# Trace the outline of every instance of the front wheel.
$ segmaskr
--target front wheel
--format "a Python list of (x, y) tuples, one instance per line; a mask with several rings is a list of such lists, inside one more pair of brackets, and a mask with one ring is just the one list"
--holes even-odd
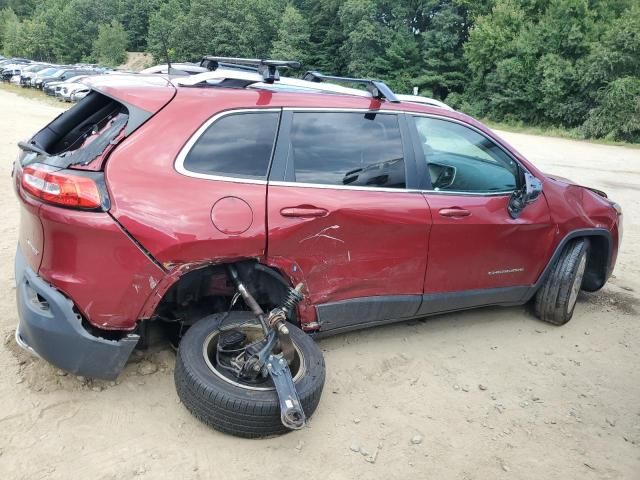
[(589, 243), (587, 239), (577, 239), (566, 245), (536, 295), (535, 302), (535, 313), (542, 320), (555, 325), (562, 325), (568, 322), (572, 317), (582, 283), (587, 262)]
[[(217, 430), (237, 436), (251, 438), (281, 434), (290, 431), (282, 424), (278, 397), (270, 377), (259, 383), (241, 381), (219, 362), (216, 353), (217, 344), (223, 333), (232, 330), (240, 332), (250, 340), (260, 338), (262, 329), (255, 323), (255, 317), (249, 312), (231, 312), (227, 314), (216, 314), (203, 318), (190, 328), (180, 341), (176, 359), (175, 382), (178, 395), (184, 405), (195, 417)], [(290, 367), (298, 395), (306, 416), (310, 417), (318, 406), (325, 379), (325, 366), (322, 353), (312, 338), (296, 327), (288, 324), (290, 336), (294, 345), (295, 355)]]

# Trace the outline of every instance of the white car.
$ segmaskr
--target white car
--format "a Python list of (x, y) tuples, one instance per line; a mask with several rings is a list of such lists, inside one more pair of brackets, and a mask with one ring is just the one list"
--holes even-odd
[(70, 93), (69, 97), (71, 102), (76, 102), (87, 96), (91, 90), (89, 87), (85, 86), (84, 87), (76, 90)]
[(81, 74), (83, 75), (77, 75), (63, 81), (53, 82), (48, 82), (47, 87), (53, 90), (53, 94), (55, 97), (59, 97), (63, 87), (67, 86), (71, 84), (77, 83), (82, 81), (89, 77), (89, 75)]
[(2, 76), (2, 80), (6, 81), (10, 81), (14, 76), (21, 74), (22, 68), (26, 65), (20, 64), (9, 64), (3, 66), (1, 76)]
[(84, 77), (74, 82), (65, 82), (57, 87), (56, 92), (56, 96), (60, 101), (71, 102), (72, 100), (72, 95), (76, 92), (88, 88), (86, 83), (84, 83), (84, 79), (88, 77)]

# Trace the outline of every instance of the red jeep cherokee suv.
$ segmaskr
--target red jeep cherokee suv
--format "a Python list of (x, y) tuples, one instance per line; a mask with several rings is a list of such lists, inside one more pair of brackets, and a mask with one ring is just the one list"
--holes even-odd
[[(175, 377), (180, 398), (194, 414), (217, 429), (245, 436), (260, 436), (299, 427), (316, 408), (324, 380), (323, 357), (308, 333), (323, 335), (439, 313), (490, 305), (519, 305), (533, 300), (537, 317), (560, 326), (571, 318), (579, 290), (598, 291), (613, 271), (621, 235), (621, 209), (603, 193), (543, 173), (481, 123), (428, 98), (395, 95), (381, 82), (307, 74), (304, 81), (280, 76), (275, 68), (287, 62), (257, 62), (257, 68), (224, 68), (212, 58), (213, 71), (189, 77), (149, 80), (134, 76), (115, 85), (97, 78), (90, 94), (21, 145), (13, 174), (21, 209), (20, 239), (16, 257), (17, 300), (20, 322), (15, 338), (21, 345), (64, 370), (89, 377), (116, 378), (136, 345), (145, 345), (160, 331), (179, 341)], [(339, 86), (335, 82), (360, 83), (369, 90)]]

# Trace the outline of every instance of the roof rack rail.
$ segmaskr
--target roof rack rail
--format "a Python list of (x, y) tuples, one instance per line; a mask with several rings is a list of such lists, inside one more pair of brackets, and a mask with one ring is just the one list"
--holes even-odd
[(232, 66), (249, 67), (256, 70), (263, 78), (264, 82), (270, 84), (280, 79), (278, 68), (290, 68), (297, 69), (301, 67), (301, 63), (297, 61), (276, 60), (264, 59), (257, 59), (230, 57), (204, 56), (200, 64), (212, 71), (221, 66), (226, 67)]
[(314, 71), (308, 71), (303, 76), (303, 80), (314, 82), (321, 82), (326, 81), (330, 82), (349, 83), (364, 85), (374, 98), (381, 100), (384, 99), (394, 103), (399, 103), (400, 101), (391, 89), (383, 82), (379, 80), (371, 79), (353, 78), (327, 75)]

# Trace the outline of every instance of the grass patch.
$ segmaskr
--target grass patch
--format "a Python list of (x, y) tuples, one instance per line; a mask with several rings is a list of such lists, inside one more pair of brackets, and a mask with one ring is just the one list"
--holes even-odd
[(69, 104), (65, 102), (61, 102), (53, 97), (48, 96), (38, 89), (20, 87), (13, 84), (2, 82), (4, 83), (0, 83), (0, 90), (13, 93), (24, 98), (28, 98), (37, 100), (49, 105), (52, 106), (63, 109), (69, 108)]
[(502, 130), (509, 132), (535, 135), (546, 136), (576, 140), (599, 144), (615, 146), (623, 146), (633, 148), (640, 149), (640, 144), (636, 143), (630, 143), (603, 139), (585, 138), (584, 134), (577, 128), (571, 129), (556, 127), (529, 126), (519, 123), (512, 123), (498, 122), (484, 118), (481, 122), (493, 129)]

